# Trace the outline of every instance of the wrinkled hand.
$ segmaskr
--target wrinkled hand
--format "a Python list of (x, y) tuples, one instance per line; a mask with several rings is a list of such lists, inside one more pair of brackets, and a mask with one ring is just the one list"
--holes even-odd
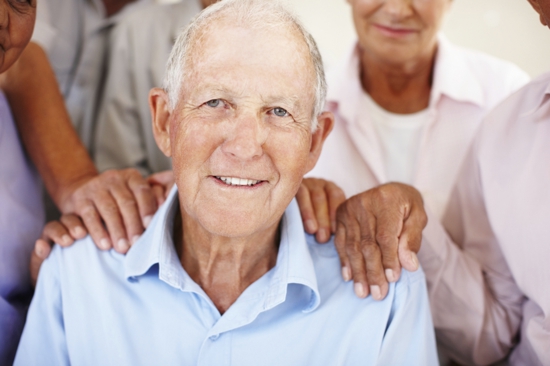
[[(131, 234), (135, 233), (139, 237), (160, 205), (164, 202), (174, 183), (172, 170), (153, 174), (145, 180), (134, 168), (121, 171), (109, 171), (87, 180), (80, 184), (69, 199), (69, 204), (63, 207), (64, 211), (73, 209), (75, 214), (63, 214), (59, 221), (52, 221), (45, 226), (41, 238), (36, 241), (34, 250), (31, 256), (30, 266), (31, 278), (35, 285), (40, 267), (43, 261), (49, 256), (53, 243), (57, 243), (63, 246), (69, 246), (77, 239), (81, 239), (86, 236), (89, 230), (93, 240), (100, 249), (110, 249), (113, 243), (119, 242), (121, 237), (106, 234), (102, 219), (108, 228), (115, 227), (118, 233), (123, 231), (131, 235), (121, 238), (127, 240), (132, 237), (131, 243), (138, 239)], [(120, 245), (114, 249), (124, 254), (129, 249), (123, 250), (126, 245)], [(131, 222), (131, 227), (120, 227), (121, 223)], [(108, 213), (104, 216), (100, 216), (101, 212)], [(122, 205), (113, 207), (114, 203)], [(80, 213), (82, 219), (76, 215)], [(107, 243), (104, 239), (108, 241), (108, 245), (101, 245)]]
[(337, 225), (335, 243), (342, 265), (342, 275), (346, 281), (354, 280), (354, 289), (358, 297), (363, 298), (370, 294), (378, 301), (386, 297), (388, 290), (388, 282), (394, 282), (399, 279), (401, 272), (401, 266), (410, 271), (418, 270), (418, 260), (416, 256), (420, 248), (422, 237), (422, 231), (427, 223), (427, 218), (424, 208), (421, 194), (413, 187), (399, 183), (387, 183), (352, 197), (339, 206), (337, 213)]
[(333, 183), (322, 179), (310, 178), (305, 178), (302, 183), (296, 196), (300, 209), (302, 218), (306, 232), (310, 234), (316, 234), (316, 240), (320, 243), (326, 243), (336, 231), (336, 213), (340, 204), (345, 201), (345, 195), (342, 189)]
[(132, 243), (136, 241), (148, 225), (157, 209), (159, 199), (150, 185), (140, 174), (136, 169), (127, 169), (123, 170), (110, 170), (78, 183), (69, 192), (65, 199), (61, 201), (60, 209), (63, 214), (74, 214), (80, 217), (95, 243), (101, 249), (106, 250), (114, 247), (117, 252), (126, 253)]

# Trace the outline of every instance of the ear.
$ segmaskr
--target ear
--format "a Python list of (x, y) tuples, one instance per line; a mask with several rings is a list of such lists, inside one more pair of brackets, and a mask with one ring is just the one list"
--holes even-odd
[(169, 99), (167, 94), (162, 88), (152, 88), (149, 93), (149, 103), (152, 119), (152, 126), (155, 140), (159, 148), (167, 157), (171, 157), (170, 130), (170, 117), (172, 112), (169, 107)]
[(325, 141), (332, 129), (334, 125), (334, 115), (330, 111), (325, 111), (317, 117), (318, 124), (317, 128), (314, 133), (313, 131), (307, 171), (308, 172), (313, 169), (320, 155), (324, 141)]

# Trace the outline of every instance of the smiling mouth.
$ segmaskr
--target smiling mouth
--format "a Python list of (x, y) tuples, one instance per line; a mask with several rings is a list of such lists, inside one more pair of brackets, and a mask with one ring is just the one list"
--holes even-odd
[(234, 186), (254, 186), (260, 183), (265, 182), (261, 180), (256, 180), (243, 178), (229, 177), (213, 176), (217, 179), (227, 185)]

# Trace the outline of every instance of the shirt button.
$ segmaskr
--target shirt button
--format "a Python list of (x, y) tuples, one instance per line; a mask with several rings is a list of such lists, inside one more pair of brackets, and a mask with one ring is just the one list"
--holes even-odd
[(209, 337), (210, 339), (210, 340), (214, 341), (218, 339), (219, 338), (219, 334), (215, 334), (217, 335), (213, 335)]

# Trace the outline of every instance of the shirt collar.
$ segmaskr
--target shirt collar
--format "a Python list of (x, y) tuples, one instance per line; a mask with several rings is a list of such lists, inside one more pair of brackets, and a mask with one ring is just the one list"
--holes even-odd
[[(311, 295), (304, 305), (304, 312), (312, 311), (320, 305), (320, 299), (314, 265), (308, 247), (300, 213), (296, 200), (294, 198), (285, 211), (282, 219), (281, 236), (276, 266), (268, 272), (269, 279), (267, 288), (260, 289), (265, 301), (258, 303), (259, 311), (267, 310), (285, 301), (288, 284), (299, 284), (309, 289)], [(131, 248), (127, 254), (124, 263), (125, 277), (131, 281), (147, 273), (152, 266), (159, 265), (159, 278), (170, 285), (183, 291), (189, 291), (202, 292), (199, 287), (189, 276), (182, 267), (174, 246), (172, 235), (173, 231), (173, 221), (179, 205), (177, 187), (174, 186), (167, 199), (155, 215), (147, 230)], [(259, 294), (247, 293), (250, 298)]]
[[(442, 94), (459, 102), (469, 102), (480, 106), (484, 105), (484, 96), (482, 87), (471, 71), (464, 58), (463, 53), (460, 49), (449, 42), (441, 33), (438, 37), (438, 45), (434, 73), (434, 77), (430, 100), (430, 106), (435, 106)], [(337, 109), (353, 116), (353, 111), (359, 104), (359, 99), (363, 91), (360, 79), (360, 65), (358, 45), (356, 41), (343, 61), (336, 65), (333, 70), (329, 73), (328, 80), (329, 89), (327, 95), (327, 102), (332, 110)]]
[(454, 100), (461, 102), (468, 102), (480, 106), (484, 106), (484, 96), (483, 89), (478, 80), (472, 72), (464, 57), (464, 51), (457, 46), (451, 44), (443, 34), (438, 35), (438, 46), (435, 64), (434, 75), (431, 96), (430, 105), (435, 105), (442, 94)]

